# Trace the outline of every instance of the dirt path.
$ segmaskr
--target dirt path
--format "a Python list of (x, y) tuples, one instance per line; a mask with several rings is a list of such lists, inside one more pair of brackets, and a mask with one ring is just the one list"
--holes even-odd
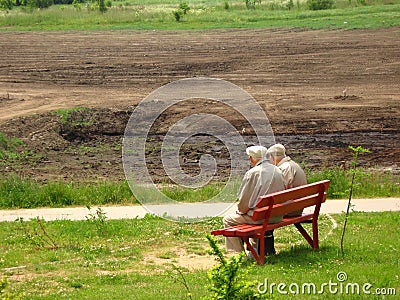
[[(8, 165), (5, 171), (21, 173), (38, 178), (119, 178), (123, 176), (118, 145), (121, 141), (125, 122), (133, 107), (152, 91), (165, 84), (178, 79), (196, 76), (205, 76), (225, 79), (245, 89), (263, 106), (271, 122), (278, 141), (285, 143), (291, 150), (291, 155), (311, 167), (327, 164), (337, 164), (350, 158), (346, 146), (356, 144), (370, 148), (373, 152), (363, 158), (362, 163), (369, 166), (377, 166), (398, 171), (400, 159), (399, 130), (400, 108), (400, 33), (399, 28), (374, 30), (332, 31), (275, 30), (267, 29), (245, 30), (177, 31), (38, 32), (0, 33), (0, 131), (12, 136), (20, 137), (35, 154), (14, 165)], [(87, 107), (96, 109), (89, 113), (96, 117), (95, 128), (74, 128), (78, 137), (66, 138), (65, 129), (58, 118), (48, 112), (61, 108)], [(188, 103), (187, 110), (199, 109), (194, 103)], [(226, 111), (226, 119), (234, 118)]]

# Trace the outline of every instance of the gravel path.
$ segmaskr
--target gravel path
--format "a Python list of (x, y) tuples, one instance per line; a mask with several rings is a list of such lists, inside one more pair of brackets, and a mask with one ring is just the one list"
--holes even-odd
[[(42, 218), (47, 221), (60, 220), (64, 219), (73, 220), (85, 220), (90, 213), (95, 213), (99, 207), (92, 207), (90, 211), (85, 207), (69, 207), (67, 208), (50, 208), (28, 209), (6, 210), (0, 210), (0, 222), (7, 221), (13, 221), (19, 218), (27, 220), (38, 217)], [(149, 211), (155, 211), (160, 215), (163, 209), (163, 206), (145, 207), (138, 205), (131, 206), (105, 206), (100, 207), (108, 219), (142, 218)], [(374, 212), (387, 211), (400, 211), (400, 198), (381, 198), (377, 199), (352, 199), (352, 211)], [(220, 204), (201, 204), (191, 204), (191, 210), (187, 210), (187, 206), (176, 205), (177, 216), (190, 217), (195, 217), (196, 213), (201, 212), (202, 216), (207, 214), (207, 210), (211, 216), (222, 216), (237, 209), (234, 205), (223, 211)], [(329, 214), (332, 213), (341, 213), (346, 211), (348, 200), (344, 199), (342, 200), (328, 200), (321, 206), (321, 213)], [(217, 214), (216, 211), (222, 211), (222, 213)], [(307, 209), (305, 212), (311, 211)]]

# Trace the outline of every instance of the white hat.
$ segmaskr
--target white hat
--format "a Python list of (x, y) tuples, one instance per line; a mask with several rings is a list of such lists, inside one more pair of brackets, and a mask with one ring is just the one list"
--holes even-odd
[(267, 149), (267, 155), (281, 156), (285, 156), (285, 151), (286, 151), (285, 147), (281, 144), (276, 144)]
[(258, 158), (265, 158), (267, 152), (267, 148), (262, 146), (251, 146), (247, 148), (246, 149), (246, 153), (250, 156), (257, 159)]

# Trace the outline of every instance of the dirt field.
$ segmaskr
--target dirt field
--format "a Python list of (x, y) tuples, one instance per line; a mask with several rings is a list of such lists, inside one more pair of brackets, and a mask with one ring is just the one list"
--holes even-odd
[[(289, 154), (308, 168), (315, 168), (324, 165), (337, 165), (352, 158), (347, 145), (360, 145), (370, 149), (372, 153), (362, 156), (361, 164), (398, 173), (400, 168), (399, 122), (400, 118), (400, 28), (376, 30), (331, 31), (273, 30), (227, 30), (170, 32), (164, 31), (50, 32), (0, 33), (0, 132), (20, 138), (26, 143), (19, 149), (25, 153), (17, 160), (0, 162), (2, 173), (16, 173), (40, 179), (90, 180), (107, 179), (117, 180), (124, 177), (121, 159), (121, 144), (126, 123), (134, 107), (151, 92), (163, 85), (179, 79), (197, 76), (215, 77), (232, 82), (247, 91), (262, 105), (272, 125), (277, 141), (286, 144)], [(198, 158), (201, 153), (219, 153), (219, 177), (224, 178), (229, 161), (225, 150), (213, 141), (194, 142), (186, 144), (184, 169), (196, 174)], [(190, 113), (204, 111), (203, 103), (189, 102), (165, 112), (157, 126), (153, 128), (153, 141), (156, 147), (172, 121)], [(212, 111), (228, 120), (240, 130), (244, 123), (231, 111), (215, 104)], [(159, 169), (159, 149), (147, 153), (155, 180), (163, 180), (164, 174)], [(74, 107), (91, 108), (73, 112), (66, 121), (52, 112), (58, 109)], [(249, 143), (254, 139), (251, 130), (246, 130), (246, 137)]]

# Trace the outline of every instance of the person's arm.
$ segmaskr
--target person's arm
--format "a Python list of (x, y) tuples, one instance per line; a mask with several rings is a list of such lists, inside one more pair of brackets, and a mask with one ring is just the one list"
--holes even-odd
[(292, 166), (287, 162), (284, 163), (284, 164), (279, 167), (283, 175), (284, 180), (285, 184), (285, 189), (291, 188), (293, 184), (294, 176), (294, 171)]
[(244, 214), (246, 214), (249, 210), (249, 201), (251, 197), (253, 190), (253, 186), (251, 178), (247, 175), (247, 172), (242, 181), (242, 183), (238, 193), (238, 200), (239, 198), (238, 209), (239, 213)]
[(246, 201), (240, 201), (238, 205), (238, 210), (240, 214), (245, 214), (249, 211), (249, 207), (248, 206), (245, 202)]

